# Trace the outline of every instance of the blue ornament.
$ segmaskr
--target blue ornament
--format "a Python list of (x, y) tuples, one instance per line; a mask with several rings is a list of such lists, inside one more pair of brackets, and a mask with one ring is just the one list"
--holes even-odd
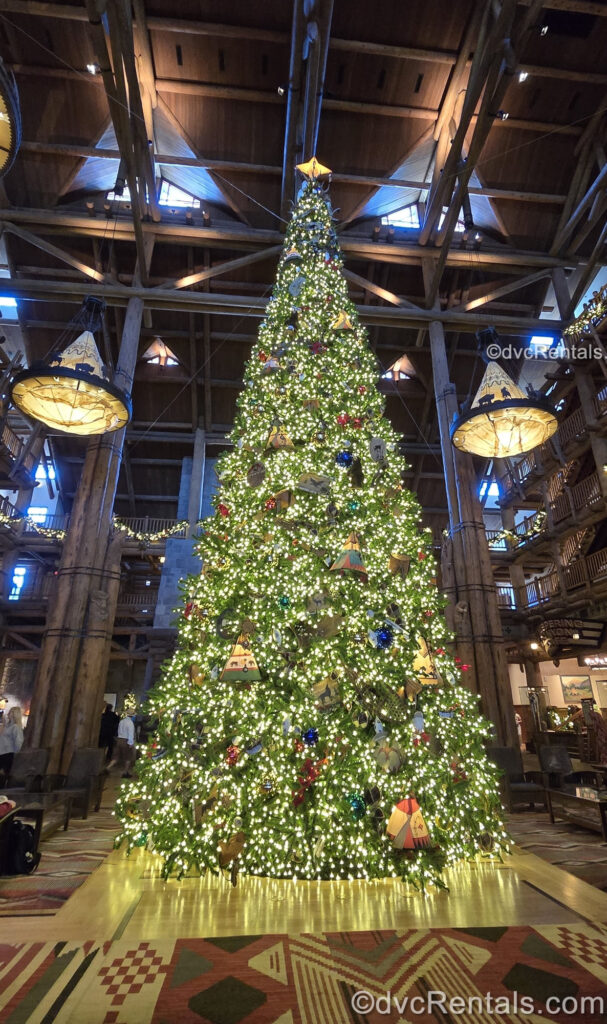
[(353, 500), (349, 502), (348, 507), (350, 511), (355, 512), (360, 508), (360, 504), (357, 500)]
[(361, 820), (365, 815), (366, 811), (366, 807), (364, 799), (359, 793), (352, 792), (348, 794), (346, 799), (350, 807), (352, 818), (356, 821)]
[(286, 595), (281, 595), (278, 600), (279, 605), (283, 608), (288, 608), (290, 605), (290, 598)]
[(391, 629), (385, 626), (375, 632), (375, 644), (378, 649), (390, 649), (393, 645), (394, 635)]
[(353, 457), (351, 453), (347, 450), (343, 450), (337, 454), (335, 460), (338, 465), (343, 468), (347, 468), (350, 467), (353, 461)]
[(307, 746), (314, 746), (318, 742), (319, 736), (318, 730), (314, 728), (310, 728), (303, 734), (302, 738), (304, 742)]

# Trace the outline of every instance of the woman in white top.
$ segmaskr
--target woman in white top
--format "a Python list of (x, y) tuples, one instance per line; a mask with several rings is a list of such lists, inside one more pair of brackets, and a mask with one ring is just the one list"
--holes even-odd
[(0, 725), (0, 770), (9, 775), (14, 754), (21, 749), (23, 742), (23, 728), (21, 707), (13, 706), (8, 712), (5, 719)]

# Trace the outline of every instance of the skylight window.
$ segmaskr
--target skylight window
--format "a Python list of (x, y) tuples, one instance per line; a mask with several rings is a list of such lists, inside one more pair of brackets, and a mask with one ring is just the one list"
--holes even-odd
[(27, 570), (25, 566), (16, 566), (13, 573), (12, 584), (11, 590), (9, 596), (10, 601), (18, 601), (24, 584)]
[(158, 201), (161, 205), (166, 205), (170, 207), (189, 208), (200, 208), (200, 200), (178, 187), (163, 179), (161, 185)]
[(481, 484), (479, 490), (479, 498), (481, 499), (485, 497), (485, 496), (499, 498), (500, 494), (498, 482), (484, 480)]
[(382, 217), (382, 225), (412, 229), (420, 229), (419, 210), (417, 204), (414, 203), (394, 213)]
[[(455, 233), (463, 233), (466, 229), (464, 222), (461, 216), (457, 220), (455, 228)], [(443, 208), (439, 222), (439, 230), (442, 229), (446, 216), (448, 212), (448, 207), (443, 207)]]
[(547, 334), (545, 335), (533, 335), (529, 341), (529, 348), (532, 354), (539, 358), (547, 358), (550, 352), (549, 358), (557, 358), (565, 354), (564, 351), (562, 339), (557, 340), (554, 334)]
[(125, 185), (121, 194), (117, 193), (113, 190), (107, 193), (106, 198), (107, 202), (131, 203), (131, 195), (128, 187)]
[(142, 361), (149, 365), (154, 365), (164, 367), (179, 365), (179, 361), (176, 356), (161, 338), (157, 337), (143, 354)]
[(44, 523), (48, 515), (48, 508), (45, 506), (37, 506), (33, 505), (28, 508), (27, 513), (31, 520), (32, 520), (36, 523), (40, 524)]
[(54, 480), (56, 476), (54, 466), (51, 464), (40, 462), (36, 469), (35, 478), (39, 481), (43, 481), (47, 479)]
[(0, 296), (0, 317), (7, 319), (17, 319), (17, 302), (15, 298), (10, 296)]

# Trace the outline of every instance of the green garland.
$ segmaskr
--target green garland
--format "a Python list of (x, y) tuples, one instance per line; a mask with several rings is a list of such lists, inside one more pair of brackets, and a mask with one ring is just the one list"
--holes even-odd
[(564, 330), (564, 334), (570, 336), (579, 337), (591, 329), (596, 329), (607, 314), (607, 285), (604, 285), (598, 290), (594, 292), (591, 299), (588, 303), (584, 303), (582, 313)]
[[(180, 533), (189, 525), (187, 520), (182, 520), (175, 523), (170, 527), (156, 532), (148, 533), (134, 530), (115, 515), (112, 520), (114, 529), (125, 533), (130, 538), (135, 539), (144, 544), (156, 543)], [(24, 522), (40, 535), (52, 539), (64, 540), (67, 533), (66, 529), (45, 527), (26, 514), (15, 516), (11, 516), (5, 513), (0, 513), (0, 524), (8, 525), (17, 522)], [(202, 524), (200, 520), (196, 525), (200, 528)]]

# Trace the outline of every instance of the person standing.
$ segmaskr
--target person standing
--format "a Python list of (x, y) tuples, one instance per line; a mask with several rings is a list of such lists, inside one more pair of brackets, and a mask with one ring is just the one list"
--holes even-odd
[(101, 716), (98, 746), (106, 749), (106, 760), (111, 762), (112, 758), (114, 745), (120, 720), (118, 715), (114, 711), (111, 703), (106, 703), (104, 711)]
[(119, 724), (115, 746), (115, 756), (112, 761), (108, 764), (108, 770), (116, 763), (122, 770), (122, 778), (131, 778), (132, 774), (131, 770), (134, 764), (135, 758), (135, 734), (134, 715), (128, 715), (121, 719)]
[(0, 771), (4, 772), (7, 777), (10, 773), (14, 754), (21, 749), (23, 742), (23, 725), (21, 707), (13, 706), (8, 712), (6, 719), (0, 726)]

